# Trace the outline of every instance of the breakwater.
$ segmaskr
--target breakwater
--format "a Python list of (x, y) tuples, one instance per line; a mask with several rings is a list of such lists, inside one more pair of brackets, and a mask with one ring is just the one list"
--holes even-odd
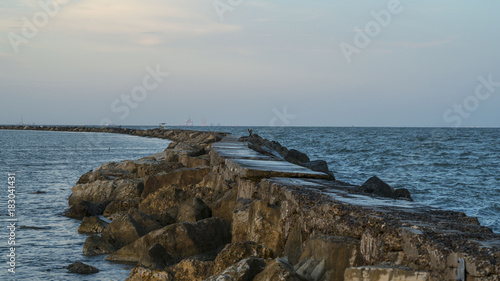
[[(240, 139), (222, 134), (197, 132), (176, 131), (169, 133), (176, 138), (166, 151), (140, 160), (111, 163), (84, 175), (73, 189), (67, 214), (84, 217), (82, 231), (87, 227), (100, 235), (90, 236), (84, 250), (110, 254), (108, 260), (138, 263), (131, 273), (130, 280), (215, 280), (224, 275), (236, 280), (276, 280), (281, 275), (286, 280), (456, 280), (462, 276), (468, 280), (499, 280), (499, 236), (478, 224), (477, 220), (459, 213), (430, 208), (408, 200), (406, 196), (399, 196), (383, 183), (373, 180), (362, 186), (356, 186), (334, 180), (331, 175), (303, 167), (309, 162), (301, 154), (279, 151), (284, 148), (251, 138)], [(108, 226), (91, 215), (102, 214), (114, 220)], [(150, 130), (159, 135), (168, 133), (160, 130)], [(294, 165), (282, 158), (299, 162)]]

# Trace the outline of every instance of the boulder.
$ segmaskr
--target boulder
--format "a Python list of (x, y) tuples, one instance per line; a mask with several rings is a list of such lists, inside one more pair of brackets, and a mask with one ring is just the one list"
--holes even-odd
[(394, 188), (390, 186), (376, 176), (373, 176), (364, 183), (361, 187), (362, 191), (366, 193), (370, 193), (376, 196), (386, 197), (391, 198), (396, 198), (395, 192)]
[(115, 216), (128, 211), (129, 210), (133, 208), (139, 208), (140, 198), (135, 198), (133, 199), (126, 200), (120, 201), (114, 201), (110, 203), (109, 204), (104, 211), (103, 214), (106, 218), (113, 219)]
[(275, 253), (270, 249), (254, 242), (247, 241), (243, 241), (226, 245), (226, 247), (219, 253), (214, 261), (214, 274), (219, 274), (227, 268), (236, 263), (247, 258), (252, 257), (263, 259), (273, 259), (277, 257)]
[(83, 219), (85, 217), (97, 216), (102, 214), (106, 205), (89, 201), (79, 201), (81, 202), (77, 202), (66, 210), (64, 211), (63, 215), (67, 217), (79, 219)]
[(309, 157), (305, 154), (301, 152), (294, 149), (290, 149), (286, 155), (285, 158), (285, 160), (291, 163), (301, 165), (302, 163), (306, 163), (310, 162), (310, 161)]
[(175, 280), (173, 274), (169, 272), (161, 270), (154, 269), (150, 269), (138, 266), (134, 266), (136, 267), (133, 267), (129, 276), (126, 280), (127, 281), (173, 281)]
[(103, 204), (113, 201), (121, 201), (131, 199), (136, 197), (140, 197), (144, 187), (142, 180), (122, 179), (107, 181), (100, 180), (91, 182), (84, 184), (78, 184), (73, 187), (71, 196), (69, 198), (69, 206), (73, 205), (81, 201), (91, 201)]
[(128, 213), (123, 215), (116, 219), (102, 232), (102, 236), (104, 239), (118, 248), (120, 248), (136, 240), (140, 237), (154, 230), (161, 228), (161, 226), (147, 215), (135, 209), (131, 209)]
[(175, 276), (175, 281), (201, 281), (208, 277), (212, 275), (212, 270), (213, 262), (209, 261), (202, 261), (195, 259), (185, 259), (177, 264), (169, 268), (169, 271), (173, 272)]
[(144, 185), (144, 190), (142, 193), (142, 198), (146, 198), (150, 194), (155, 192), (161, 188), (165, 186), (170, 185), (185, 186), (194, 185), (202, 181), (205, 176), (210, 172), (211, 168), (207, 166), (203, 167), (191, 168), (184, 168), (169, 172), (160, 173), (146, 178)]
[(88, 237), (85, 241), (83, 248), (83, 254), (88, 256), (92, 256), (104, 254), (109, 254), (115, 251), (116, 249), (112, 244), (106, 241), (101, 237), (96, 235), (93, 235)]
[(175, 260), (166, 250), (161, 244), (157, 243), (148, 249), (148, 250), (140, 259), (138, 265), (147, 268), (164, 270), (168, 266), (175, 264)]
[(212, 216), (212, 212), (202, 199), (195, 197), (191, 199), (189, 199), (180, 205), (177, 221), (182, 222), (196, 222), (196, 221), (208, 218)]
[(244, 259), (230, 266), (224, 270), (219, 274), (210, 277), (204, 280), (209, 281), (221, 281), (225, 280), (230, 281), (252, 281), (256, 275), (263, 271), (267, 264), (264, 259), (253, 257), (249, 257), (251, 258)]
[(412, 199), (410, 192), (407, 189), (403, 188), (399, 189), (396, 189), (395, 192), (396, 199), (397, 198), (405, 199), (409, 201), (413, 201), (413, 197)]
[(167, 251), (171, 255), (175, 258), (180, 259), (204, 253), (208, 251), (216, 249), (230, 242), (231, 238), (230, 228), (228, 223), (219, 218), (209, 218), (193, 223), (176, 223), (151, 232), (133, 242), (110, 255), (105, 259), (111, 261), (138, 262), (151, 246), (157, 243), (161, 244)]
[(147, 196), (139, 205), (139, 210), (151, 216), (154, 220), (158, 221), (162, 225), (166, 225), (171, 224), (177, 222), (177, 218), (179, 211), (179, 204), (186, 201), (194, 196), (194, 194), (181, 189), (174, 185), (167, 185), (154, 193)]
[(330, 179), (335, 180), (335, 178), (332, 172), (329, 170), (327, 162), (323, 160), (314, 160), (316, 161), (311, 161), (306, 163), (302, 163), (301, 166), (305, 167), (314, 171), (326, 173), (326, 174), (330, 175)]
[(269, 263), (261, 273), (257, 274), (253, 280), (256, 281), (273, 281), (277, 280), (284, 281), (307, 281), (307, 280), (298, 275), (295, 271), (293, 267), (286, 258), (277, 258)]
[(90, 171), (82, 175), (77, 182), (77, 184), (85, 184), (91, 181), (91, 176), (93, 172), (93, 170), (90, 170)]
[(101, 233), (108, 225), (109, 224), (96, 216), (93, 216), (89, 217), (84, 217), (82, 222), (78, 229), (78, 232), (83, 233)]
[(75, 262), (67, 267), (68, 271), (72, 273), (83, 274), (94, 274), (99, 272), (100, 271), (96, 268), (92, 266), (79, 262)]

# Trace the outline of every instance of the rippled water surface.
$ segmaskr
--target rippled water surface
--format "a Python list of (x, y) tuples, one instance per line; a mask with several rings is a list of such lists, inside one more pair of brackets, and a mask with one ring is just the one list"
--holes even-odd
[[(124, 280), (128, 276), (130, 267), (106, 262), (101, 257), (86, 257), (81, 254), (85, 236), (77, 233), (79, 221), (63, 217), (61, 213), (67, 206), (67, 198), (80, 175), (106, 162), (140, 158), (164, 150), (169, 141), (112, 134), (90, 133), (12, 131), (0, 131), (0, 175), (3, 198), (0, 205), (1, 231), (0, 247), (1, 255), (0, 280), (6, 280), (10, 278), (40, 280)], [(338, 180), (361, 184), (372, 175), (376, 175), (394, 187), (409, 189), (415, 200), (432, 206), (464, 212), (470, 216), (477, 216), (482, 224), (493, 228), (495, 232), (500, 233), (500, 129), (394, 128), (309, 128), (287, 127), (253, 127), (254, 132), (266, 138), (278, 141), (289, 148), (294, 148), (308, 154), (312, 160), (319, 159), (326, 160)], [(18, 220), (16, 234), (16, 276), (7, 273), (7, 197), (7, 172), (15, 172), (17, 184), (16, 212)], [(81, 261), (98, 267), (101, 271), (92, 277), (71, 275), (63, 267), (77, 261)], [(247, 128), (237, 127), (193, 127), (192, 129), (225, 131), (247, 136)]]
[[(71, 188), (82, 174), (107, 162), (141, 158), (165, 149), (169, 142), (164, 140), (122, 135), (95, 133), (18, 131), (0, 131), (0, 172), (2, 196), (0, 207), (1, 228), (0, 233), (0, 249), (1, 255), (0, 280), (124, 280), (129, 276), (130, 267), (106, 262), (104, 256), (86, 257), (81, 253), (86, 236), (77, 233), (80, 221), (67, 218), (60, 214), (67, 206), (67, 199), (71, 193)], [(7, 209), (7, 175), (10, 171), (16, 174), (16, 216), (18, 220), (16, 232), (16, 274), (9, 273), (7, 261), (8, 248)], [(63, 267), (78, 261), (96, 266), (101, 272), (91, 276), (81, 276), (68, 273)]]

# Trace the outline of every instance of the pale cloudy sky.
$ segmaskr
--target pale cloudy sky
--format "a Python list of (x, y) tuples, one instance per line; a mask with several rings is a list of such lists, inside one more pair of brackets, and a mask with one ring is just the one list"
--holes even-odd
[(98, 124), (102, 123), (154, 125), (160, 123), (181, 124), (190, 116), (196, 125), (204, 118), (210, 123), (230, 125), (357, 126), (500, 126), (500, 16), (500, 1), (420, 1), (400, 0), (377, 1), (363, 0), (352, 1), (168, 0), (58, 0), (3, 0), (0, 4), (0, 93), (1, 100), (0, 124), (14, 124), (23, 121), (41, 124)]

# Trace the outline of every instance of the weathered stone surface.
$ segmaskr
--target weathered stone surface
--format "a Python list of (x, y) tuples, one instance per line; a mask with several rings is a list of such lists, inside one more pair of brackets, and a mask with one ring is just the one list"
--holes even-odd
[(236, 205), (233, 212), (232, 227), (232, 242), (234, 243), (240, 241), (244, 241), (248, 240), (248, 232), (250, 217), (250, 209), (252, 204), (252, 200), (242, 198), (238, 198)]
[(175, 281), (200, 281), (212, 275), (213, 262), (207, 261), (202, 261), (194, 259), (185, 259), (177, 264), (169, 268), (169, 271), (173, 272), (175, 276)]
[(144, 190), (142, 193), (142, 198), (146, 198), (150, 194), (155, 192), (161, 188), (165, 186), (171, 185), (186, 186), (193, 185), (197, 184), (202, 181), (205, 176), (210, 172), (211, 168), (209, 167), (198, 167), (196, 168), (185, 168), (165, 173), (160, 173), (146, 178), (144, 185)]
[(329, 175), (321, 172), (317, 172), (282, 160), (264, 160), (242, 159), (226, 159), (225, 164), (233, 173), (235, 177), (246, 179), (259, 180), (265, 178), (280, 177), (303, 178), (324, 179), (328, 179)]
[(307, 280), (298, 275), (295, 271), (293, 267), (286, 258), (277, 258), (269, 263), (266, 267), (262, 272), (255, 276), (254, 281), (307, 281)]
[(93, 216), (89, 217), (84, 217), (81, 224), (78, 229), (78, 232), (83, 233), (101, 233), (108, 225), (109, 224), (96, 216)]
[(298, 264), (295, 267), (297, 273), (306, 279), (318, 281), (344, 281), (344, 272), (346, 268), (363, 265), (364, 261), (361, 255), (359, 246), (360, 242), (354, 239), (346, 237), (320, 236), (312, 238), (307, 241), (306, 246)]
[(140, 198), (135, 198), (133, 199), (126, 200), (120, 201), (114, 201), (110, 203), (109, 204), (104, 211), (103, 214), (106, 218), (113, 219), (114, 215), (117, 215), (121, 213), (127, 212), (129, 209), (134, 208), (139, 208)]
[(135, 266), (131, 271), (130, 276), (125, 280), (128, 281), (173, 281), (175, 280), (173, 274), (169, 272), (161, 270), (154, 269), (150, 269), (138, 266)]
[(399, 267), (393, 267), (385, 265), (386, 266), (373, 266), (355, 267), (346, 269), (343, 280), (358, 281), (415, 281), (426, 281), (430, 280), (430, 275), (428, 272), (416, 271), (409, 268)]
[(107, 181), (100, 180), (91, 182), (84, 184), (78, 184), (73, 187), (71, 196), (69, 198), (69, 206), (73, 205), (81, 201), (90, 201), (103, 204), (113, 201), (121, 201), (139, 197), (143, 190), (144, 186), (142, 180), (122, 179)]
[(256, 275), (263, 271), (267, 265), (264, 259), (254, 257), (250, 257), (242, 260), (232, 265), (225, 269), (219, 274), (210, 277), (204, 280), (206, 281), (252, 281)]
[(188, 200), (181, 204), (179, 208), (179, 212), (177, 217), (177, 221), (182, 222), (195, 222), (204, 219), (212, 217), (212, 211), (205, 203), (202, 199), (195, 197)]
[(92, 266), (79, 262), (75, 262), (67, 267), (68, 271), (72, 273), (83, 274), (94, 274), (99, 272), (100, 271), (96, 268)]
[(230, 242), (231, 238), (230, 229), (228, 223), (218, 218), (210, 218), (193, 223), (177, 223), (151, 232), (105, 258), (108, 260), (113, 261), (138, 262), (151, 246), (157, 243), (161, 244), (167, 251), (171, 255), (175, 258), (184, 258), (203, 253), (217, 248)]
[(82, 219), (85, 217), (97, 216), (102, 214), (104, 210), (105, 206), (105, 205), (99, 203), (87, 201), (81, 201), (71, 206), (66, 210), (65, 210), (63, 214), (68, 217), (73, 218)]
[(270, 249), (254, 242), (246, 241), (238, 242), (226, 245), (226, 247), (219, 253), (214, 261), (214, 274), (218, 274), (220, 273), (230, 266), (244, 259), (251, 257), (259, 258), (264, 259), (273, 259), (277, 257), (275, 253)]
[(85, 241), (85, 243), (83, 249), (83, 254), (89, 256), (99, 255), (104, 254), (109, 254), (115, 251), (116, 249), (112, 244), (106, 241), (101, 237), (96, 235), (93, 235), (88, 237)]
[(148, 251), (141, 257), (139, 261), (138, 266), (154, 269), (158, 269), (163, 270), (168, 266), (175, 264), (175, 260), (166, 250), (161, 244), (157, 243), (148, 249)]

